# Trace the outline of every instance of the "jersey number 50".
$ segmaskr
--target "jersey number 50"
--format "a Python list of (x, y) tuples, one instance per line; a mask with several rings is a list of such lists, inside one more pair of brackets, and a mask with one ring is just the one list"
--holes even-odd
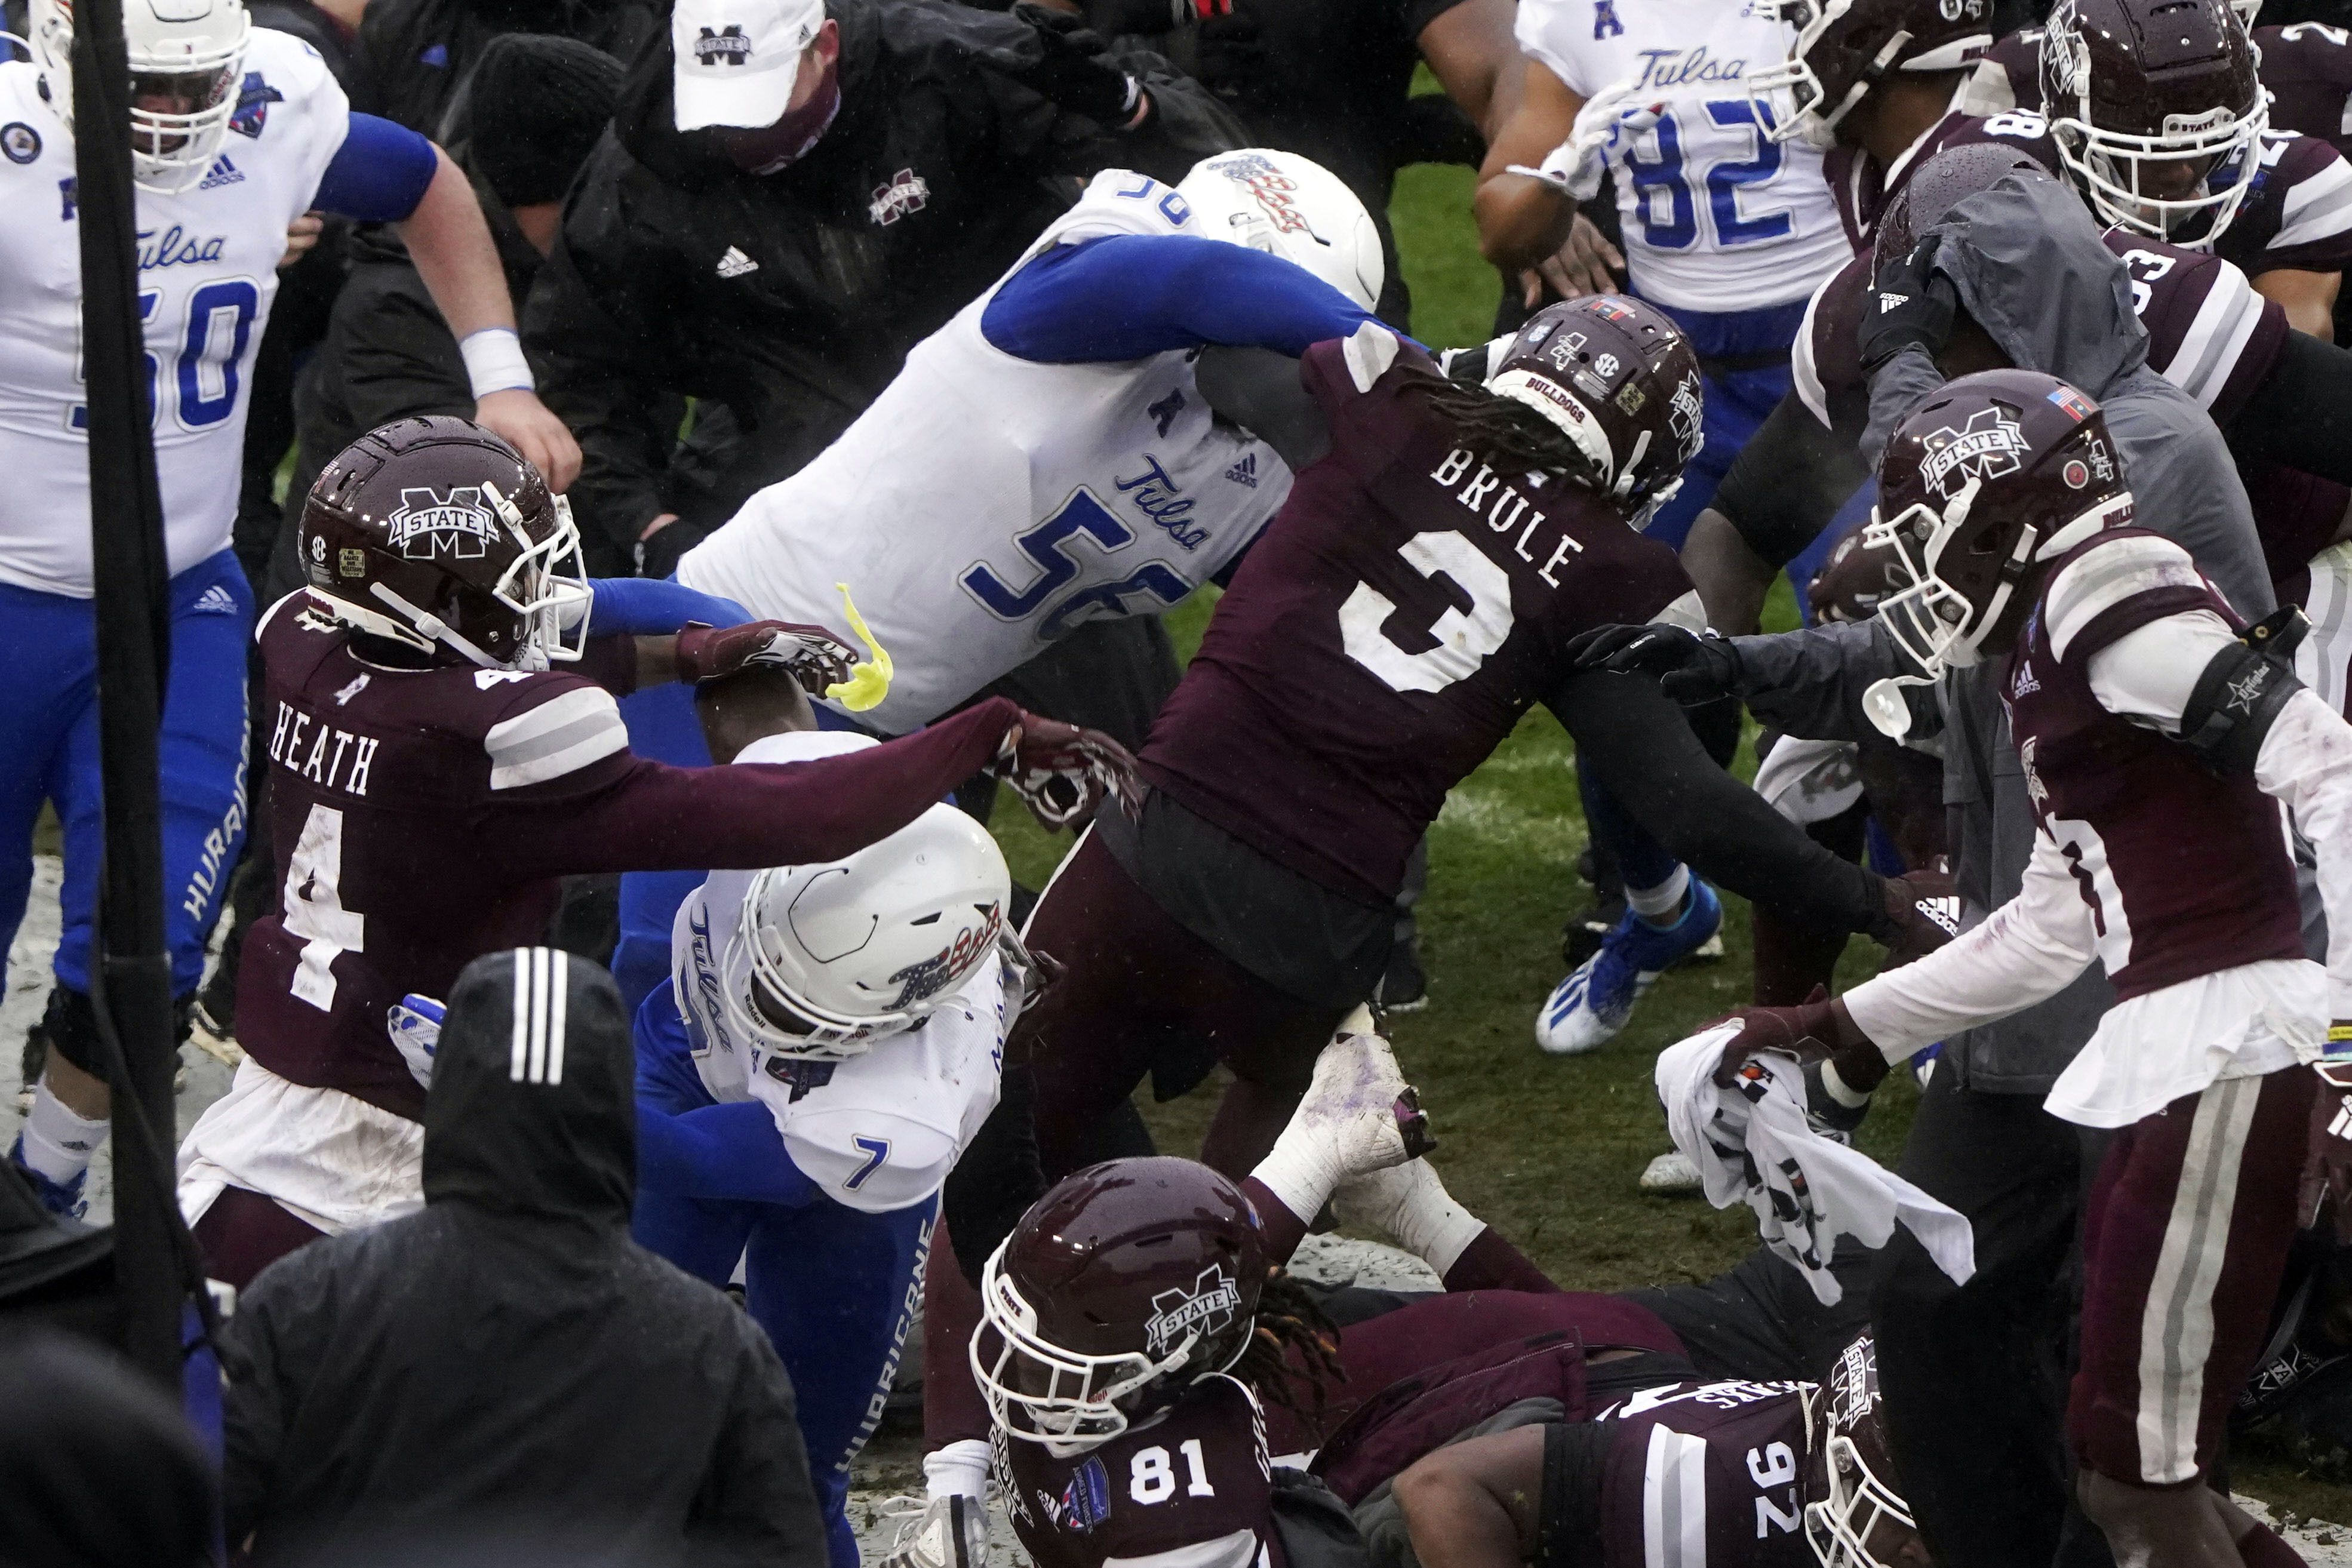
[[(143, 354), (149, 403), (156, 426), (163, 425), (166, 392), (171, 393), (177, 426), (184, 430), (198, 431), (228, 419), (237, 402), (240, 371), (261, 301), (257, 285), (248, 278), (209, 279), (188, 295), (172, 379), (164, 384), (156, 353)], [(163, 290), (146, 290), (138, 296), (142, 323), (152, 323), (163, 312)], [(75, 403), (68, 415), (68, 428), (77, 433), (88, 430), (88, 406)], [(78, 343), (74, 375), (78, 384), (87, 382), (82, 354)]]

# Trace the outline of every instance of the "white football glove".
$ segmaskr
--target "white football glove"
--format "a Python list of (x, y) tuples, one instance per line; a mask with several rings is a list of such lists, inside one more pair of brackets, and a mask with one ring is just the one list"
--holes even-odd
[(1435, 1147), (1413, 1088), (1405, 1080), (1388, 1040), (1369, 1029), (1369, 1017), (1359, 1010), (1318, 1056), (1310, 1086), (1276, 1144), (1252, 1174), (1300, 1219), (1310, 1223), (1337, 1187), (1352, 1176), (1410, 1161)]
[(446, 1013), (443, 1002), (412, 993), (386, 1010), (389, 1038), (421, 1087), (429, 1089), (441, 1028)]
[(1582, 203), (1594, 199), (1610, 163), (1621, 159), (1633, 140), (1657, 124), (1664, 108), (1663, 101), (1633, 103), (1633, 85), (1630, 81), (1605, 89), (1587, 101), (1577, 116), (1570, 138), (1547, 156), (1540, 166), (1509, 165), (1508, 172), (1539, 179)]

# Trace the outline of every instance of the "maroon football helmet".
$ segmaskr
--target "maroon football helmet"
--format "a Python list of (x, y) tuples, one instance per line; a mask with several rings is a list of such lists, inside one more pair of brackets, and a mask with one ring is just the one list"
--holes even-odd
[(1116, 1159), (1073, 1173), (1036, 1202), (985, 1265), (982, 1284), (983, 1323), (971, 1340), (971, 1364), (999, 1426), (1011, 1436), (1042, 1443), (1060, 1458), (1099, 1445), (1177, 1402), (1192, 1382), (1230, 1368), (1249, 1343), (1268, 1266), (1256, 1213), (1236, 1184), (1202, 1164), (1178, 1157)]
[(1814, 1556), (1826, 1568), (1897, 1568), (1898, 1564), (1927, 1562), (1906, 1500), (1903, 1497), (1883, 1418), (1874, 1340), (1867, 1331), (1846, 1346), (1822, 1385), (1807, 1385), (1806, 1533)]
[(1926, 160), (1887, 203), (1876, 227), (1875, 256), (1882, 268), (1911, 255), (1920, 234), (1946, 217), (1960, 203), (2011, 175), (2027, 180), (2049, 180), (2056, 178), (2045, 165), (2014, 146), (1993, 142), (1978, 142), (1946, 148)]
[(1978, 60), (1993, 43), (1991, 0), (1771, 0), (1772, 10), (1792, 31), (1784, 62), (1748, 73), (1745, 87), (1765, 134), (1776, 142), (1797, 139), (1824, 150), (1835, 142), (1838, 124), (1888, 72), (1934, 73), (1960, 70)]
[(1636, 527), (1679, 487), (1683, 468), (1703, 445), (1703, 397), (1697, 358), (1678, 327), (1658, 309), (1626, 296), (1599, 293), (1553, 304), (1531, 316), (1489, 370), (1486, 390), (1529, 406), (1562, 430), (1592, 462), (1607, 494), (1634, 510)]
[(2180, 245), (2208, 246), (2228, 227), (2252, 182), (2260, 138), (2269, 123), (2266, 97), (2257, 77), (2257, 56), (2242, 21), (2226, 0), (2059, 0), (2047, 23), (2039, 56), (2043, 112), (2068, 173), (2104, 223)]
[(1876, 615), (1931, 679), (1945, 668), (1973, 665), (1981, 651), (2002, 652), (2011, 647), (2051, 563), (2103, 529), (2129, 523), (2134, 502), (2098, 405), (2074, 387), (2042, 373), (2002, 368), (1961, 377), (1938, 389), (1897, 427), (1880, 460), (1878, 501), (1864, 534), (1865, 545), (1894, 551), (1893, 576), (1904, 585), (1880, 601)]
[(564, 499), (551, 496), (541, 476), (498, 435), (462, 418), (433, 416), (391, 422), (360, 437), (326, 466), (310, 491), (298, 529), (298, 548), (312, 596), (335, 619), (363, 632), (399, 642), (444, 662), (534, 670), (580, 657), (590, 599), (578, 536)]

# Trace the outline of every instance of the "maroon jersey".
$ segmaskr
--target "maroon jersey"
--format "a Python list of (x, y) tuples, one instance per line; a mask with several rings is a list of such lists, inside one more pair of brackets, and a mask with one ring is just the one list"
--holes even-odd
[(1601, 1489), (1601, 1528), (1603, 1568), (1641, 1568), (1656, 1563), (1738, 1564), (1742, 1568), (1799, 1568), (1814, 1561), (1803, 1530), (1802, 1467), (1809, 1447), (1804, 1397), (1811, 1384), (1732, 1382), (1677, 1384), (1637, 1392), (1598, 1419), (1619, 1428), (1610, 1447)]
[(2248, 775), (2219, 777), (2184, 745), (2103, 708), (2088, 682), (2090, 658), (2132, 630), (2173, 615), (2206, 608), (2234, 627), (2242, 624), (2178, 545), (2143, 529), (2105, 531), (2059, 560), (2009, 662), (2002, 694), (2037, 824), (2067, 858), (2092, 913), (2101, 962), (2120, 1000), (2249, 963), (2303, 958), (2298, 900), (2277, 805)]
[(2054, 174), (2063, 174), (2057, 151), (2039, 117), (2010, 115), (1979, 118), (1954, 110), (1930, 128), (1889, 170), (1861, 148), (1842, 143), (1824, 154), (1823, 169), (1850, 242), (1859, 253), (1870, 246), (1887, 203), (1904, 188), (1912, 174), (1936, 154), (1950, 147), (1989, 143), (2010, 146), (2035, 159)]
[(485, 952), (540, 942), (562, 874), (666, 868), (743, 868), (841, 858), (905, 825), (992, 758), (1019, 710), (1000, 698), (902, 741), (817, 763), (678, 770), (632, 754), (612, 689), (626, 689), (635, 653), (627, 638), (596, 639), (581, 668), (614, 688), (573, 673), (523, 673), (456, 666), (411, 670), (367, 662), (352, 650), (348, 632), (296, 593), (266, 615), (258, 634), (266, 671), (271, 830), (281, 894), (278, 910), (252, 927), (239, 973), (238, 1039), (261, 1067), (299, 1084), (341, 1089), (403, 1116), (421, 1116), (423, 1092), (386, 1036), (386, 1010), (408, 993), (444, 997), (464, 964)]
[(2257, 28), (2252, 36), (2259, 49), (2261, 81), (2271, 96), (2270, 118), (2273, 127), (2331, 142), (2339, 152), (2352, 156), (2352, 120), (2347, 120), (2347, 99), (2352, 97), (2352, 34), (2342, 28), (2312, 21)]
[(996, 1480), (1012, 1525), (1037, 1568), (1098, 1568), (1109, 1558), (1141, 1566), (1160, 1556), (1225, 1541), (1231, 1549), (1216, 1554), (1218, 1563), (1255, 1562), (1256, 1568), (1281, 1568), (1284, 1559), (1272, 1514), (1271, 1468), (1262, 1414), (1255, 1396), (1242, 1383), (1222, 1374), (1201, 1380), (1161, 1418), (1076, 1456), (1055, 1458), (1043, 1444), (1010, 1438), (1000, 1427), (991, 1432)]
[(1373, 331), (1309, 348), (1301, 374), (1329, 421), (1331, 452), (1299, 473), (1289, 497), (1239, 568), (1184, 679), (1160, 710), (1140, 758), (1144, 775), (1188, 808), (1298, 873), (1350, 897), (1385, 905), (1400, 887), (1404, 861), (1457, 784), (1570, 672), (1561, 644), (1591, 626), (1651, 620), (1691, 589), (1671, 550), (1635, 532), (1607, 501), (1558, 477), (1528, 472), (1464, 440), (1429, 405), (1440, 374), (1420, 349)]
[[(2277, 268), (2338, 272), (2352, 259), (2352, 166), (2335, 143), (2342, 135), (2342, 87), (2337, 87), (2337, 120), (2307, 127), (2273, 110), (2271, 129), (2262, 136), (2252, 183), (2231, 226), (2212, 248), (2252, 277)], [(2038, 73), (2042, 28), (2025, 28), (1999, 39), (1979, 64), (1969, 99), (1980, 108), (1998, 101), (2003, 81), (2016, 108), (1990, 117), (1987, 122), (2042, 135), (2045, 130)], [(2328, 32), (2342, 37), (2342, 30), (2330, 28), (2295, 51), (2293, 71), (2308, 75)], [(2273, 92), (2273, 62), (2267, 46), (2261, 53), (2260, 79)], [(2270, 33), (2304, 32), (2305, 26), (2257, 31), (2257, 42)]]

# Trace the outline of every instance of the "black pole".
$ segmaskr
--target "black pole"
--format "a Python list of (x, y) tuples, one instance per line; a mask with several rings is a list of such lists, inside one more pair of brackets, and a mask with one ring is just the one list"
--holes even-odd
[(76, 0), (71, 84), (79, 232), (99, 699), (104, 804), (104, 849), (92, 990), (104, 1031), (115, 1037), (125, 1069), (113, 1085), (116, 1264), (124, 1346), (134, 1364), (169, 1386), (179, 1383), (183, 1285), (174, 1234), (177, 1219), (167, 1152), (173, 1141), (173, 1079), (175, 1047), (164, 903), (157, 746), (164, 672), (169, 661), (168, 564), (152, 442), (151, 397), (137, 300), (137, 222), (129, 130), (129, 73), (119, 0)]

